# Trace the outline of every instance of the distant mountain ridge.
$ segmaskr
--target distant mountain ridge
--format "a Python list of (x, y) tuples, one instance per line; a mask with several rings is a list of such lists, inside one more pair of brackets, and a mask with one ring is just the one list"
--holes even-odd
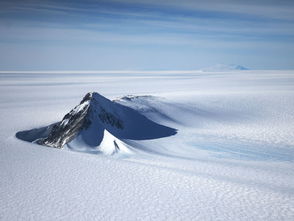
[(250, 69), (241, 65), (229, 64), (230, 65), (222, 64), (216, 64), (216, 65), (209, 67), (201, 69), (202, 71), (209, 72), (221, 72), (226, 71), (243, 70), (248, 70)]

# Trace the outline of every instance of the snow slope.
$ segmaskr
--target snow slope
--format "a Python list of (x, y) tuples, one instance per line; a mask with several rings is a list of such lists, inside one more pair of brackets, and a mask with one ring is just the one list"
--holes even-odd
[[(110, 100), (95, 92), (90, 92), (85, 95), (80, 104), (74, 107), (70, 112), (66, 114), (60, 122), (54, 123), (48, 126), (24, 131), (17, 132), (16, 137), (22, 140), (46, 146), (57, 148), (63, 148), (66, 144), (70, 149), (94, 153), (106, 153), (107, 155), (111, 155), (115, 153), (126, 152), (121, 149), (119, 144), (127, 150), (126, 144), (122, 144), (121, 139), (141, 140), (148, 139), (153, 139), (175, 135), (177, 130), (159, 124), (147, 118), (138, 111)], [(107, 143), (109, 148), (104, 144)]]
[[(181, 74), (118, 74), (88, 74), (0, 73), (0, 119), (2, 123), (0, 127), (0, 220), (6, 220), (294, 220), (294, 202), (294, 135), (294, 71), (231, 71), (229, 72), (200, 72)], [(109, 155), (115, 150), (107, 144), (115, 141), (128, 153), (123, 157), (116, 158), (98, 154), (94, 151), (76, 152), (84, 150), (61, 149), (49, 148), (20, 140), (15, 137), (15, 132), (49, 126), (61, 119), (89, 91), (96, 91), (122, 105), (130, 107), (147, 118), (159, 124), (178, 129), (178, 133), (172, 136), (149, 140), (122, 139), (107, 130), (103, 131), (102, 148), (106, 147)]]

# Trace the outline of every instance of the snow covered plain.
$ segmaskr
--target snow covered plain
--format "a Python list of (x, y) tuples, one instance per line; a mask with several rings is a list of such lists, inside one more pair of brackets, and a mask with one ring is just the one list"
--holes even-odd
[[(0, 220), (294, 220), (294, 71), (232, 71), (230, 72), (152, 72), (94, 73), (90, 72), (80, 73), (0, 73)], [(158, 139), (140, 141), (124, 140), (132, 149), (132, 154), (125, 157), (116, 157), (72, 151), (66, 148), (58, 149), (41, 146), (20, 140), (15, 137), (16, 132), (45, 126), (61, 120), (66, 113), (79, 103), (85, 94), (91, 91), (95, 91), (110, 99), (137, 110), (153, 121), (177, 129), (176, 135)], [(127, 95), (135, 95), (121, 99)]]

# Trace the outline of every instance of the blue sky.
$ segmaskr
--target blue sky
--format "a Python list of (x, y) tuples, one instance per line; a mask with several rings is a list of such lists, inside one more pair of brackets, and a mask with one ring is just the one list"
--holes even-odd
[(0, 5), (0, 70), (192, 70), (214, 65), (218, 63), (231, 64), (240, 64), (253, 69), (294, 69), (294, 1), (251, 0), (243, 1), (234, 0), (218, 1), (211, 0), (201, 1), (181, 0), (113, 0), (104, 1), (96, 0), (47, 0), (41, 1), (29, 0), (25, 1), (1, 0)]

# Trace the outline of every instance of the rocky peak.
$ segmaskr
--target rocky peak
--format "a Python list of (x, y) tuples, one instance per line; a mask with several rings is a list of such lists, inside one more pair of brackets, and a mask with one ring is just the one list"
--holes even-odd
[[(159, 124), (149, 119), (136, 110), (115, 101), (112, 101), (95, 92), (90, 92), (85, 95), (79, 104), (64, 116), (62, 120), (47, 127), (17, 133), (17, 136), (21, 139), (47, 146), (57, 148), (61, 148), (65, 145), (72, 149), (78, 148), (94, 150), (110, 153), (113, 150), (120, 150), (117, 145), (125, 139), (137, 140), (154, 139), (169, 136), (176, 134), (176, 129), (170, 128)], [(113, 148), (108, 149), (108, 145)], [(123, 145), (120, 143), (120, 147)]]

